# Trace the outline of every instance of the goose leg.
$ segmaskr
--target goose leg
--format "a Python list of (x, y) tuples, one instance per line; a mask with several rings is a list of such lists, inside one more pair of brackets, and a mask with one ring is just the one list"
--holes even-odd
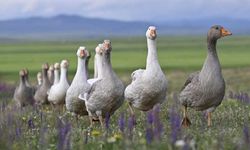
[(131, 115), (134, 116), (134, 110), (131, 103), (132, 102), (128, 102), (129, 107)]
[(208, 127), (211, 127), (212, 123), (211, 116), (211, 112), (208, 112), (208, 118), (207, 119), (208, 123)]
[(187, 106), (184, 106), (184, 116), (182, 122), (182, 126), (184, 127), (188, 127), (192, 124), (191, 123), (187, 115)]
[(91, 116), (89, 116), (90, 126), (91, 129), (93, 126), (93, 120)]
[(104, 130), (103, 118), (102, 115), (102, 111), (100, 110), (98, 111), (96, 111), (96, 115), (97, 115), (99, 120), (101, 124), (101, 126)]

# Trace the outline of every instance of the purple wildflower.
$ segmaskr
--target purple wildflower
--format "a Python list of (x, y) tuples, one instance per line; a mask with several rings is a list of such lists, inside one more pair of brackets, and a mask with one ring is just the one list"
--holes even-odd
[(28, 121), (28, 128), (32, 129), (36, 128), (35, 127), (34, 123), (31, 117)]
[(44, 112), (40, 111), (40, 118), (41, 124), (43, 121), (43, 113)]
[(150, 144), (152, 142), (153, 138), (153, 131), (151, 127), (149, 128), (147, 128), (146, 131), (146, 138), (147, 144)]
[(16, 128), (16, 136), (18, 139), (21, 135), (21, 128), (17, 127), (19, 128)]
[[(71, 126), (68, 122), (65, 126), (61, 121), (62, 120), (58, 120), (58, 142), (57, 149), (65, 149), (67, 148), (70, 149), (70, 136), (69, 136), (71, 128)], [(65, 144), (66, 146), (66, 148), (64, 148)]]
[(181, 128), (181, 121), (180, 117), (176, 112), (172, 106), (171, 112), (170, 110), (170, 114), (169, 118), (170, 117), (171, 133), (171, 141), (173, 145), (177, 140), (178, 135), (180, 134)]
[(190, 150), (191, 149), (189, 145), (187, 144), (189, 143), (185, 143), (182, 149), (183, 150)]
[(154, 123), (153, 121), (154, 127), (154, 135), (159, 141), (161, 138), (161, 136), (163, 132), (163, 125), (160, 120), (160, 106), (158, 105), (156, 105), (153, 110), (153, 117)]
[(124, 133), (125, 125), (125, 120), (124, 113), (121, 113), (121, 114), (118, 121), (119, 128), (122, 133)]
[(246, 144), (250, 143), (250, 139), (249, 130), (247, 126), (245, 125), (243, 129), (244, 139), (244, 140)]
[(47, 131), (47, 127), (41, 127), (40, 130), (40, 137), (39, 142), (41, 147), (39, 148), (42, 149), (46, 149), (45, 146), (46, 146), (45, 139), (45, 135)]
[(135, 124), (135, 116), (133, 115), (129, 117), (128, 120), (128, 127), (130, 136), (132, 136), (132, 132), (134, 128)]
[(154, 115), (152, 110), (150, 110), (149, 112), (148, 110), (147, 117), (147, 121), (149, 125), (152, 125), (154, 121)]
[(107, 130), (109, 129), (110, 121), (110, 117), (109, 113), (106, 113), (105, 118), (105, 126)]

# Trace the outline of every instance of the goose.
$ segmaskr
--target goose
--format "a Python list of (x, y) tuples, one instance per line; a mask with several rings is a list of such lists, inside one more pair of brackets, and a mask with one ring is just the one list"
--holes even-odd
[(59, 84), (60, 76), (60, 70), (59, 72), (60, 68), (60, 64), (59, 63), (55, 63), (54, 66), (54, 80), (53, 85), (57, 84), (58, 82)]
[(135, 71), (131, 74), (132, 82), (126, 87), (125, 92), (125, 98), (128, 102), (131, 113), (134, 115), (134, 111), (133, 108), (139, 109), (139, 110), (143, 111), (147, 111), (153, 108), (156, 104), (160, 104), (166, 100), (167, 85), (168, 83), (166, 77), (161, 68), (158, 61), (156, 42), (156, 38), (157, 36), (156, 31), (156, 27), (152, 26), (150, 26), (146, 32), (147, 42), (148, 51), (146, 63), (146, 69), (139, 69)]
[(48, 72), (47, 70), (48, 78), (51, 84), (55, 83), (54, 82), (54, 65), (50, 65), (49, 68)]
[(88, 113), (86, 110), (84, 101), (83, 101), (78, 98), (79, 94), (83, 91), (89, 91), (90, 87), (90, 86), (87, 81), (88, 74), (87, 76), (87, 74), (86, 61), (87, 63), (90, 55), (88, 51), (85, 47), (79, 47), (76, 54), (78, 58), (77, 70), (74, 77), (72, 82), (66, 93), (66, 106), (67, 110), (74, 113), (74, 114), (81, 115), (88, 115)]
[(20, 82), (19, 84), (16, 88), (14, 94), (14, 101), (16, 102), (17, 106), (22, 107), (28, 105), (32, 105), (34, 101), (33, 96), (33, 89), (25, 84), (27, 83), (26, 79), (27, 81), (27, 75), (25, 70), (23, 69), (24, 70), (20, 70), (19, 74), (20, 78)]
[(221, 67), (217, 53), (216, 48), (216, 44), (218, 39), (222, 37), (232, 35), (232, 33), (227, 30), (223, 27), (219, 25), (213, 25), (209, 30), (207, 36), (207, 56), (202, 68), (200, 72), (193, 73), (189, 76), (184, 85), (180, 93), (179, 98), (180, 102), (184, 107), (184, 117), (182, 123), (182, 127), (187, 127), (191, 125), (190, 121), (187, 114), (187, 107), (193, 108), (199, 111), (207, 110), (208, 115), (207, 122), (209, 127), (212, 124), (211, 119), (211, 114), (216, 108), (216, 107), (220, 105), (224, 97), (225, 91), (225, 83), (221, 71)]
[(49, 67), (48, 63), (46, 63), (42, 65), (42, 84), (39, 86), (38, 87), (35, 93), (34, 97), (36, 104), (40, 105), (42, 104), (46, 104), (48, 103), (48, 99), (46, 98), (48, 98), (47, 91), (50, 89), (51, 85), (51, 84), (48, 78), (47, 72), (49, 68)]
[[(51, 86), (50, 90), (48, 92), (48, 101), (55, 105), (60, 105), (62, 106), (65, 102), (65, 98), (67, 90), (69, 87), (68, 79), (67, 76), (67, 72), (69, 64), (70, 63), (66, 60), (62, 60), (61, 65), (61, 73), (59, 82)], [(58, 67), (57, 65), (56, 67)]]
[(99, 119), (100, 122), (102, 127), (104, 126), (103, 123), (103, 118), (107, 117), (107, 115), (111, 116), (122, 104), (124, 100), (124, 90), (125, 88), (122, 82), (117, 76), (113, 70), (112, 67), (110, 58), (111, 56), (111, 49), (112, 51), (111, 42), (108, 40), (104, 40), (104, 42), (100, 48), (101, 52), (101, 62), (99, 62), (103, 65), (101, 66), (100, 71), (98, 68), (98, 76), (100, 76), (101, 74), (100, 80), (97, 81), (92, 84), (89, 92), (79, 95), (81, 98), (83, 94), (84, 95), (82, 100), (84, 100), (89, 116), (90, 122), (90, 126), (94, 125), (93, 124), (93, 120), (95, 120)]

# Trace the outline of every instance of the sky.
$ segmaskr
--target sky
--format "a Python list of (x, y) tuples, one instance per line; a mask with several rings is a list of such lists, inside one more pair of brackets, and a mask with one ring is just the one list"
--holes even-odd
[(218, 17), (230, 18), (245, 19), (250, 19), (250, 0), (0, 0), (0, 20), (7, 20), (15, 18), (25, 18), (33, 16), (37, 16), (48, 17), (54, 16), (62, 14), (71, 15), (78, 15), (86, 17), (92, 17), (99, 18), (120, 20), (129, 21), (158, 21), (163, 22), (167, 20), (172, 20), (191, 19), (202, 18), (211, 17), (209, 18)]

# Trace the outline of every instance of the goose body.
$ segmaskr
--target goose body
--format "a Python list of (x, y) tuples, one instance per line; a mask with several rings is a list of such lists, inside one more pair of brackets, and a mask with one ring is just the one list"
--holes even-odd
[(61, 72), (60, 79), (58, 83), (53, 84), (48, 92), (48, 101), (52, 103), (52, 104), (59, 105), (64, 104), (65, 102), (65, 98), (67, 90), (69, 87), (68, 79), (67, 76), (67, 72), (68, 66), (69, 64), (67, 60), (63, 60), (61, 63)]
[(110, 59), (111, 48), (111, 44), (109, 40), (105, 40), (103, 44), (100, 48), (101, 52), (101, 57), (100, 61), (101, 67), (99, 64), (98, 71), (98, 75), (99, 80), (95, 82), (91, 85), (91, 90), (87, 93), (85, 93), (85, 98), (82, 99), (84, 100), (90, 119), (96, 119), (98, 118), (101, 122), (102, 124), (102, 118), (107, 116), (105, 115), (112, 115), (122, 104), (124, 100), (124, 86), (122, 82), (117, 76), (113, 70), (112, 67)]
[(16, 88), (14, 94), (14, 100), (19, 107), (22, 107), (28, 105), (32, 105), (34, 103), (33, 94), (33, 89), (31, 87), (27, 86), (26, 81), (28, 77), (27, 76), (27, 75), (24, 70), (21, 70), (19, 74), (20, 78), (20, 82), (18, 86)]
[(77, 66), (77, 70), (72, 82), (66, 93), (66, 107), (69, 111), (79, 115), (87, 115), (88, 113), (86, 110), (85, 104), (84, 101), (80, 100), (78, 97), (81, 92), (90, 90), (90, 86), (87, 81), (87, 76), (88, 78), (87, 72), (88, 74), (87, 69), (86, 63), (88, 63), (89, 56), (90, 56), (88, 51), (87, 51), (85, 47), (80, 47), (77, 52), (78, 62)]
[(143, 111), (147, 111), (153, 108), (155, 104), (162, 103), (166, 98), (167, 84), (167, 80), (159, 64), (157, 56), (156, 41), (156, 31), (155, 27), (150, 26), (146, 33), (148, 50), (146, 69), (139, 69), (135, 71), (131, 74), (132, 79), (132, 83), (128, 85), (126, 89), (125, 90), (125, 97), (127, 101), (128, 99), (129, 104), (138, 109)]
[(47, 104), (48, 102), (48, 97), (47, 93), (51, 86), (51, 84), (49, 80), (47, 75), (48, 67), (49, 67), (47, 63), (45, 63), (42, 68), (42, 84), (38, 86), (38, 87), (35, 93), (34, 97), (36, 104), (40, 105), (43, 104)]
[[(216, 107), (220, 105), (222, 101), (225, 94), (225, 82), (221, 72), (221, 67), (217, 53), (216, 48), (216, 43), (218, 39), (224, 36), (230, 35), (232, 34), (222, 27), (217, 25), (211, 27), (208, 33), (207, 40), (208, 48), (207, 52), (207, 56), (200, 72), (197, 72), (190, 75), (183, 87), (179, 97), (181, 104), (185, 107), (184, 112), (184, 119), (183, 126), (189, 126), (190, 122), (186, 115), (187, 107), (190, 107), (200, 111), (205, 110), (209, 113), (209, 117), (211, 117), (211, 112), (215, 110)], [(208, 118), (208, 125), (211, 126), (211, 118)]]

